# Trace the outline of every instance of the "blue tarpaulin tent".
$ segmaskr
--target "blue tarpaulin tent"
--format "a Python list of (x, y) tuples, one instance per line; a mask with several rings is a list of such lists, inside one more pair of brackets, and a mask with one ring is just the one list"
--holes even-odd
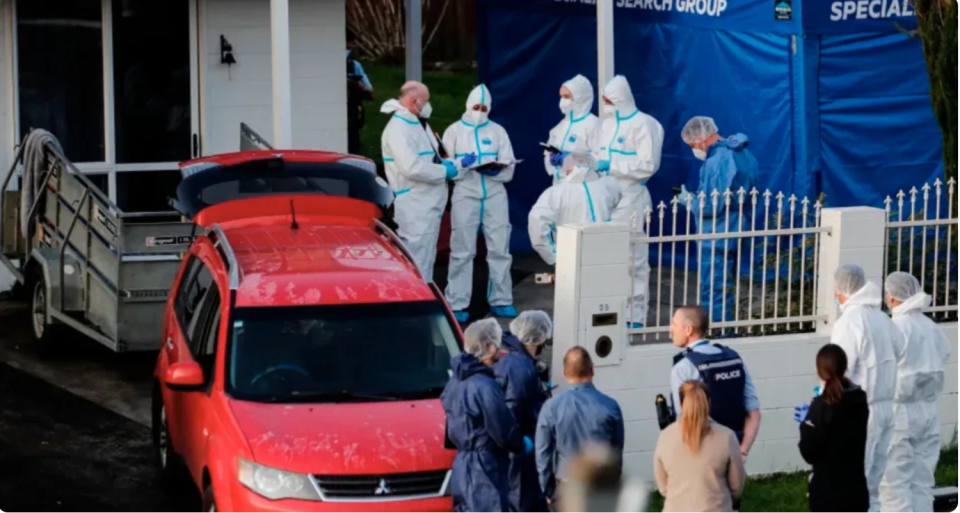
[[(919, 39), (906, 33), (917, 26), (909, 0), (728, 0), (615, 0), (615, 71), (629, 79), (639, 108), (658, 119), (666, 131), (661, 168), (648, 185), (656, 203), (670, 200), (672, 186), (695, 187), (699, 165), (679, 136), (682, 125), (695, 114), (715, 117), (722, 134), (746, 132), (761, 169), (760, 183), (764, 188), (815, 198), (823, 193), (829, 206), (861, 205), (882, 206), (883, 197), (942, 176), (941, 136), (930, 106), (926, 68)], [(530, 208), (549, 183), (537, 142), (546, 140), (549, 129), (560, 120), (557, 94), (561, 83), (579, 72), (594, 81), (597, 99), (603, 86), (597, 87), (597, 29), (595, 0), (477, 0), (479, 79), (489, 87), (495, 104), (490, 117), (506, 127), (521, 163), (509, 188), (514, 251), (530, 250), (525, 221)]]

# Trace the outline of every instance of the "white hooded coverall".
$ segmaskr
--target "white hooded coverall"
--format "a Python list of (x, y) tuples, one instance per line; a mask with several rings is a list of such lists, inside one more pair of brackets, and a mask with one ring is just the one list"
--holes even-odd
[(533, 247), (545, 262), (550, 265), (556, 265), (556, 227), (563, 224), (584, 223), (597, 223), (609, 221), (620, 199), (621, 194), (618, 185), (609, 178), (602, 178), (594, 171), (578, 172), (574, 171), (566, 179), (543, 192), (531, 210), (528, 217), (528, 231)]
[[(595, 157), (598, 161), (605, 160), (610, 161), (609, 176), (615, 179), (621, 189), (622, 197), (613, 215), (613, 221), (631, 225), (633, 216), (637, 215), (637, 228), (639, 232), (645, 231), (645, 210), (653, 205), (645, 183), (659, 170), (665, 130), (656, 119), (638, 110), (628, 82), (624, 77), (617, 75), (604, 87), (603, 96), (610, 100), (616, 108), (616, 114), (604, 119), (594, 144)], [(628, 322), (645, 324), (649, 294), (650, 265), (648, 259), (649, 248), (647, 244), (641, 243), (637, 246), (633, 272), (634, 288)]]
[[(471, 167), (495, 161), (513, 161), (515, 157), (508, 135), (502, 126), (485, 118), (491, 110), (492, 101), (487, 86), (481, 85), (471, 90), (466, 103), (467, 112), (461, 120), (448, 127), (442, 137), (444, 148), (454, 156), (454, 161), (460, 171), (456, 178), (452, 199), (451, 223), (452, 227), (449, 273), (445, 295), (453, 311), (464, 311), (470, 304), (473, 280), (473, 261), (476, 254), (477, 233), (482, 229), (486, 244), (489, 275), (486, 297), (490, 306), (513, 305), (511, 272), (512, 257), (509, 252), (511, 229), (509, 218), (507, 191), (504, 184), (512, 179), (515, 166), (509, 165), (493, 177), (460, 166), (462, 159), (469, 154), (476, 154), (477, 160)], [(471, 107), (478, 104), (486, 105), (488, 110), (476, 124), (470, 117)]]
[(880, 288), (874, 282), (867, 282), (865, 286), (850, 296), (841, 307), (841, 315), (836, 321), (831, 337), (831, 342), (841, 347), (847, 356), (848, 364), (847, 377), (866, 391), (870, 411), (867, 429), (867, 441), (865, 455), (865, 473), (870, 499), (870, 511), (879, 511), (879, 487), (886, 466), (887, 458), (894, 427), (893, 401), (896, 390), (898, 361), (903, 357), (904, 343), (902, 334), (890, 318), (880, 309), (882, 300)]
[(943, 388), (944, 365), (950, 354), (949, 344), (941, 328), (921, 311), (932, 303), (930, 296), (920, 292), (892, 309), (893, 321), (903, 334), (905, 341), (904, 358), (898, 363), (896, 392), (893, 405), (895, 425), (886, 468), (880, 489), (882, 511), (933, 511), (934, 472), (940, 455), (941, 442), (937, 400)]
[(446, 170), (444, 166), (433, 161), (438, 145), (429, 125), (423, 126), (418, 118), (394, 99), (384, 103), (380, 111), (392, 115), (382, 135), (381, 144), (386, 176), (388, 181), (396, 196), (394, 204), (394, 219), (398, 227), (398, 236), (411, 253), (425, 279), (432, 282), (441, 219), (447, 200)]
[[(581, 75), (577, 75), (563, 84), (573, 95), (573, 110), (569, 113), (550, 131), (547, 144), (562, 151), (577, 154), (584, 154), (589, 153), (595, 138), (595, 133), (599, 125), (599, 119), (591, 113), (594, 97), (594, 91), (590, 81)], [(553, 184), (561, 183), (562, 178), (562, 166), (553, 166), (550, 162), (550, 152), (544, 150), (544, 165), (547, 174), (553, 177)]]

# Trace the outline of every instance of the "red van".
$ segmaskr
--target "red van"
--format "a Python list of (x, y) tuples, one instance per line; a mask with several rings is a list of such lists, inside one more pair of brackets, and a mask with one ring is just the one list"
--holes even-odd
[(198, 230), (169, 295), (164, 322), (164, 343), (156, 363), (153, 399), (153, 434), (158, 463), (171, 483), (187, 474), (203, 496), (203, 510), (276, 511), (451, 511), (450, 472), (455, 452), (444, 447), (444, 416), (439, 397), (450, 375), (449, 359), (461, 350), (461, 333), (437, 287), (423, 278), (400, 241), (379, 219), (394, 197), (369, 160), (332, 153), (307, 151), (251, 151), (199, 159), (181, 165), (184, 178), (177, 191), (176, 208), (195, 221)]

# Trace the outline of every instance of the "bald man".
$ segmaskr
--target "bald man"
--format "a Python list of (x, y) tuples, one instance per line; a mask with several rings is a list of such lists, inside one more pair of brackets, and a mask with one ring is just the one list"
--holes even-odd
[(420, 82), (410, 81), (401, 86), (399, 98), (386, 101), (381, 108), (381, 112), (392, 116), (383, 132), (381, 141), (385, 172), (389, 183), (395, 194), (394, 219), (398, 227), (398, 235), (412, 255), (425, 279), (433, 282), (433, 271), (442, 215), (447, 202), (448, 189), (446, 182), (456, 177), (458, 173), (456, 166), (451, 161), (441, 158), (439, 142), (426, 121), (432, 111), (429, 101), (430, 95), (428, 88)]
[(617, 467), (622, 466), (622, 455), (624, 443), (624, 425), (621, 409), (615, 400), (598, 391), (592, 382), (594, 371), (592, 360), (588, 352), (581, 347), (573, 347), (565, 353), (563, 372), (569, 387), (562, 393), (548, 400), (544, 405), (538, 420), (535, 440), (536, 446), (536, 459), (541, 488), (551, 507), (556, 499), (557, 482), (566, 480), (568, 462), (575, 458), (583, 446), (594, 442), (607, 446), (614, 452)]

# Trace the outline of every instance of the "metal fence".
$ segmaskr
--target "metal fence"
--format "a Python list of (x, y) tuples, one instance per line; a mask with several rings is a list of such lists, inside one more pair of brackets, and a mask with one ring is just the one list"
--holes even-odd
[(957, 319), (957, 273), (958, 251), (956, 231), (957, 221), (955, 188), (957, 182), (952, 178), (945, 183), (938, 179), (932, 184), (924, 184), (919, 190), (915, 187), (906, 192), (902, 190), (893, 198), (888, 196), (885, 201), (887, 242), (885, 246), (884, 263), (885, 275), (895, 271), (905, 271), (917, 277), (926, 293), (931, 295), (933, 304), (925, 310), (936, 322), (953, 321)]
[[(632, 251), (643, 251), (642, 244), (649, 244), (649, 254), (657, 259), (651, 270), (648, 310), (643, 327), (629, 330), (635, 342), (660, 341), (666, 337), (674, 308), (687, 304), (701, 304), (711, 315), (711, 336), (744, 335), (813, 331), (818, 320), (816, 271), (820, 236), (831, 228), (821, 226), (822, 201), (770, 191), (741, 190), (734, 192), (729, 190), (674, 197), (669, 204), (662, 202), (654, 208), (647, 208), (642, 220), (634, 218)], [(648, 236), (655, 225), (658, 236)]]

